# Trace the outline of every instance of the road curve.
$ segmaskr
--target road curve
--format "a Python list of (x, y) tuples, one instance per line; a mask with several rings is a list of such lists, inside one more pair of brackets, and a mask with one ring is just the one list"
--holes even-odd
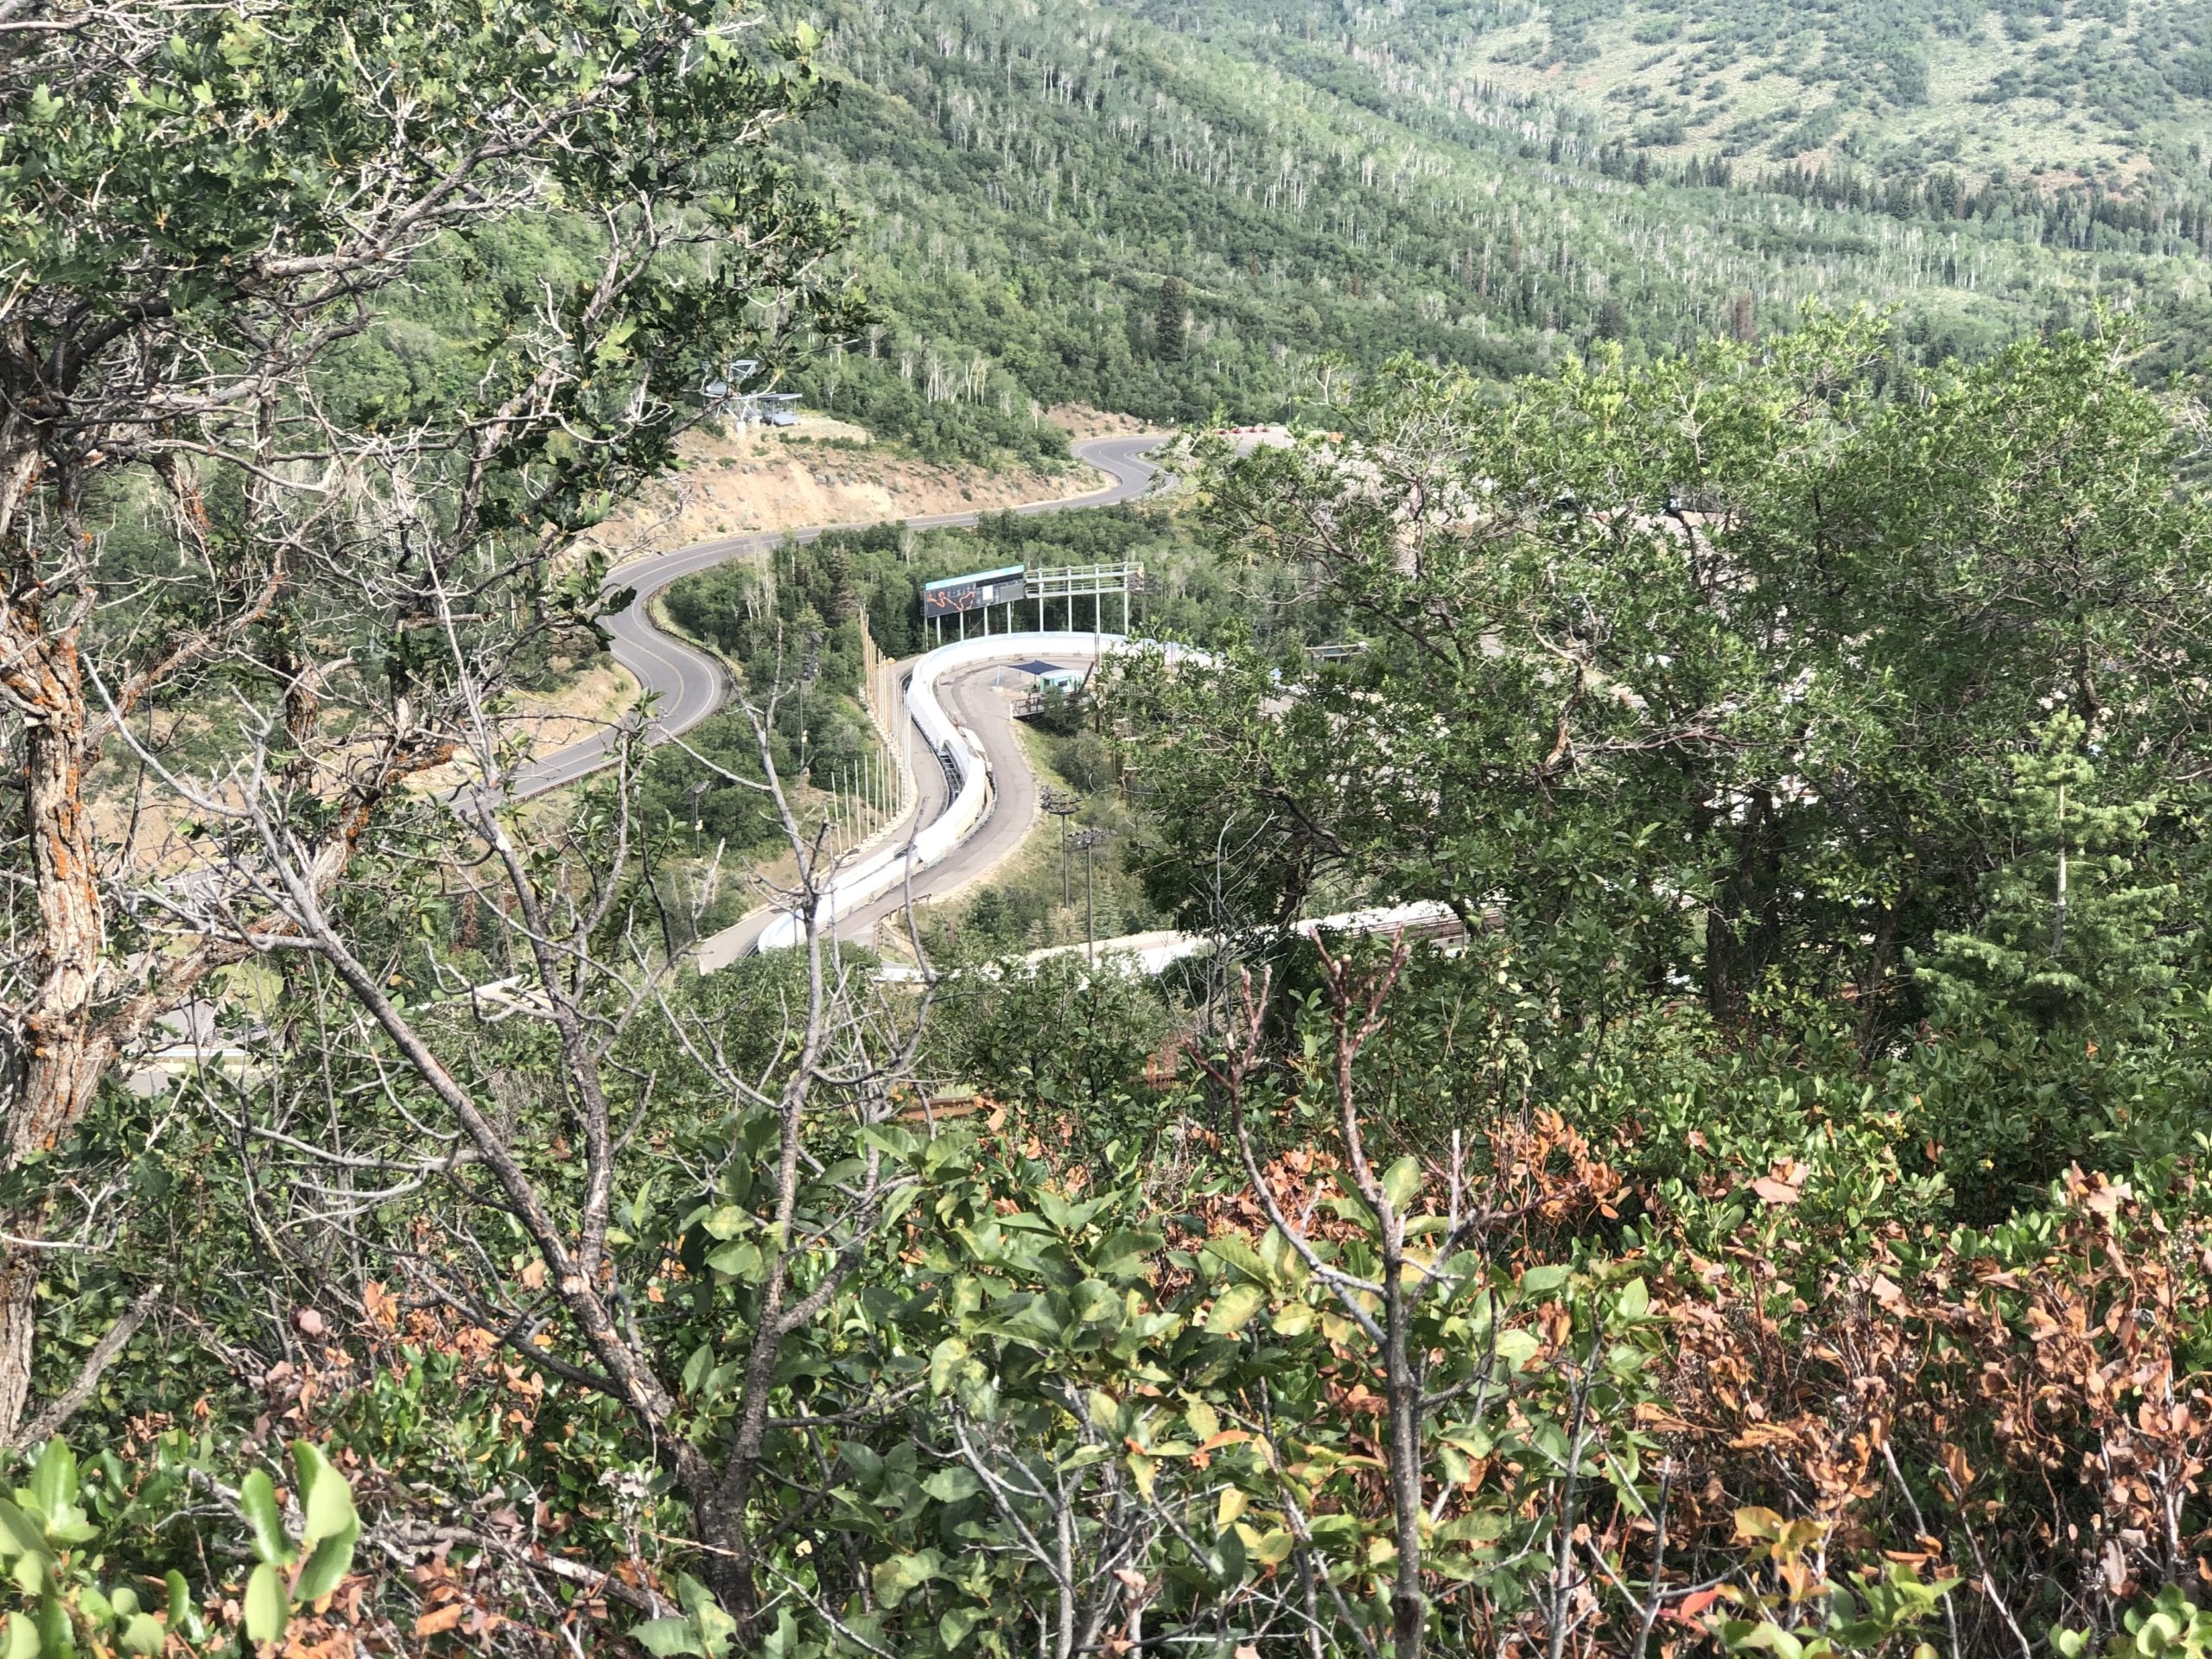
[[(1035, 781), (1009, 717), (1012, 710), (996, 672), (986, 689), (980, 672), (1015, 662), (1018, 684), (1028, 680), (1020, 665), (1031, 659), (1082, 659), (1131, 645), (1125, 635), (1106, 632), (1031, 631), (974, 638), (940, 646), (912, 662), (904, 696), (911, 732), (922, 737), (924, 752), (942, 755), (951, 786), (949, 803), (933, 822), (907, 823), (903, 842), (882, 844), (830, 875), (811, 900), (811, 922), (846, 937), (838, 925), (848, 920), (865, 925), (883, 911), (865, 908), (894, 895), (927, 871), (928, 897), (987, 874), (1018, 845), (1039, 808)], [(778, 914), (752, 938), (751, 949), (781, 949), (801, 944), (808, 930), (808, 909), (777, 905)], [(701, 971), (710, 971), (725, 950), (741, 953), (746, 943), (741, 930), (702, 942)], [(1138, 649), (1160, 652), (1167, 663), (1207, 658), (1206, 653), (1168, 641), (1139, 645)]]
[[(635, 677), (645, 690), (658, 695), (655, 734), (672, 736), (700, 723), (721, 708), (729, 687), (714, 657), (661, 631), (651, 618), (652, 597), (675, 581), (737, 556), (777, 546), (786, 537), (807, 543), (830, 530), (864, 528), (871, 520), (851, 523), (729, 537), (631, 561), (608, 574), (607, 589), (632, 588), (635, 595), (629, 607), (607, 619), (614, 660)], [(1142, 496), (1160, 470), (1143, 456), (1164, 440), (1162, 434), (1093, 439), (1073, 446), (1074, 455), (1111, 477), (1109, 486), (1086, 494), (1018, 505), (1010, 510), (1021, 515), (1117, 504)], [(509, 799), (526, 798), (571, 783), (606, 765), (617, 733), (612, 727), (518, 767), (505, 793)], [(981, 514), (972, 511), (911, 518), (902, 522), (912, 529), (974, 526)]]

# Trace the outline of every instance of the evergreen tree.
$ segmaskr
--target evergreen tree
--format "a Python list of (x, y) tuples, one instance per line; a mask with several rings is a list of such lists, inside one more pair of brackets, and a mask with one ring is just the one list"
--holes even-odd
[(2195, 1113), (2170, 1114), (2159, 1103), (2201, 1099), (2204, 1081), (2190, 1033), (2202, 1026), (2202, 1001), (2178, 988), (2195, 930), (2178, 925), (2183, 908), (2177, 887), (2144, 880), (2155, 800), (2109, 801), (2077, 715), (2063, 712), (2046, 723), (2034, 751), (2013, 757), (2012, 785), (2003, 798), (1981, 803), (1999, 834), (2000, 861), (1980, 882), (1981, 906), (1969, 930), (1938, 931), (1916, 971), (1933, 1005), (1930, 1034), (1914, 1056), (1920, 1120), (1928, 1146), (1958, 1192), (1957, 1211), (1974, 1219), (1999, 1216), (2017, 1194), (2048, 1185), (2072, 1161), (2102, 1158), (2124, 1143), (2150, 1154), (2171, 1150)]
[(2169, 923), (2177, 894), (2172, 885), (2142, 883), (2138, 859), (2155, 801), (2105, 802), (2080, 716), (2061, 711), (2043, 727), (2036, 749), (2014, 758), (2012, 785), (2004, 798), (1983, 803), (2011, 855), (1982, 880), (1982, 912), (1972, 931), (1941, 931), (1919, 973), (1948, 1023), (1973, 1026), (2022, 1021), (2042, 1032), (2084, 1026), (2136, 1025), (2166, 997), (2184, 939)]
[(1185, 358), (1188, 342), (1187, 296), (1185, 286), (1179, 277), (1169, 276), (1161, 284), (1154, 319), (1154, 354), (1164, 362), (1180, 362)]

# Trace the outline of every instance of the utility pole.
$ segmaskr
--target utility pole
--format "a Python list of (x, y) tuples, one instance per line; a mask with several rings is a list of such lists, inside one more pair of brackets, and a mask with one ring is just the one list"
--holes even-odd
[(1096, 963), (1095, 893), (1094, 888), (1093, 855), (1096, 848), (1109, 838), (1112, 831), (1101, 828), (1087, 828), (1077, 832), (1073, 839), (1074, 845), (1084, 853), (1086, 874), (1086, 925), (1087, 960), (1094, 968)]
[(1071, 905), (1068, 851), (1068, 819), (1077, 809), (1080, 801), (1073, 791), (1046, 785), (1040, 793), (1040, 809), (1059, 819), (1060, 859), (1063, 875), (1063, 909)]

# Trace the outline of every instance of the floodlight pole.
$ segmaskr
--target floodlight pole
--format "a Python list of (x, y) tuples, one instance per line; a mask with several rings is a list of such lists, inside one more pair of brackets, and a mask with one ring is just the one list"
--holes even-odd
[(1040, 793), (1040, 809), (1059, 819), (1060, 860), (1063, 875), (1063, 909), (1071, 906), (1071, 874), (1068, 855), (1068, 818), (1078, 809), (1078, 798), (1073, 792), (1054, 787), (1046, 787)]
[(1095, 848), (1107, 839), (1111, 832), (1103, 828), (1087, 828), (1077, 833), (1073, 843), (1084, 852), (1086, 875), (1086, 934), (1087, 960), (1094, 968), (1096, 963), (1095, 891), (1094, 855)]

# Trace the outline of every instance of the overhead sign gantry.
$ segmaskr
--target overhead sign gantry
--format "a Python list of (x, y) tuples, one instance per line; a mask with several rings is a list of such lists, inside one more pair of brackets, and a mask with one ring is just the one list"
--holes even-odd
[(1132, 594), (1141, 590), (1143, 573), (1141, 562), (1126, 562), (1028, 571), (1021, 565), (945, 578), (924, 585), (921, 612), (925, 623), (933, 623), (935, 640), (943, 644), (946, 619), (958, 618), (960, 639), (965, 639), (969, 614), (980, 614), (983, 634), (992, 632), (990, 613), (994, 607), (1005, 607), (1001, 632), (1014, 632), (1015, 602), (1033, 601), (1037, 606), (1037, 628), (1046, 629), (1048, 601), (1059, 601), (1065, 606), (1062, 626), (1069, 632), (1081, 632), (1077, 599), (1091, 598), (1091, 632), (1103, 628), (1103, 601), (1109, 594), (1121, 596), (1121, 626), (1125, 632), (1129, 626)]
[(1025, 595), (1025, 566), (1016, 566), (947, 578), (925, 584), (923, 592), (923, 608), (925, 616), (947, 616), (1018, 601)]

